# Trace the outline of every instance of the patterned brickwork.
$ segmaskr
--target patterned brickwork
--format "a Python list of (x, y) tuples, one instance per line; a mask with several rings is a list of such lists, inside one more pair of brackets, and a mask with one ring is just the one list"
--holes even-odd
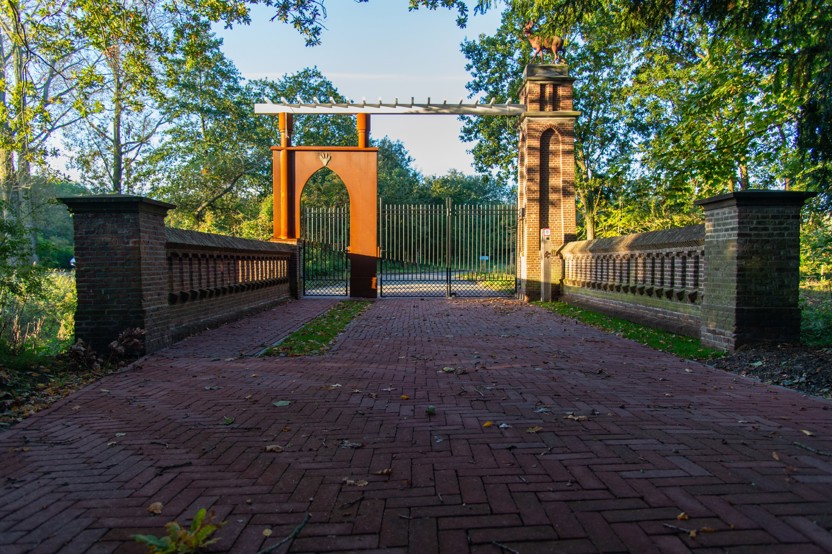
[[(539, 300), (541, 293), (540, 231), (545, 228), (552, 230), (550, 240), (555, 251), (562, 245), (575, 239), (576, 231), (574, 185), (574, 122), (577, 115), (572, 109), (572, 81), (565, 66), (549, 66), (540, 65), (526, 67), (524, 86), (521, 91), (521, 103), (525, 104), (527, 110), (521, 120), (519, 150), (518, 204), (521, 214), (518, 233), (520, 295), (527, 300)], [(560, 263), (553, 263), (550, 281), (556, 285), (562, 277)]]
[(747, 191), (729, 194), (697, 202), (705, 209), (706, 230), (705, 245), (705, 291), (702, 309), (702, 342), (711, 346), (731, 350), (748, 343), (762, 341), (799, 342), (800, 324), (800, 310), (798, 306), (799, 271), (800, 209), (811, 193), (760, 191)]
[[(251, 553), (274, 546), (310, 514), (311, 518), (287, 550), (291, 552), (688, 552), (754, 551), (815, 553), (832, 551), (832, 404), (657, 352), (519, 302), (502, 300), (380, 299), (348, 328), (328, 355), (308, 358), (255, 358), (241, 355), (285, 334), (285, 320), (299, 323), (324, 309), (323, 301), (295, 301), (254, 319), (211, 331), (148, 357), (126, 371), (105, 378), (0, 435), (0, 549), (4, 552), (141, 552), (129, 537), (135, 533), (162, 534), (165, 521), (189, 519), (199, 507), (212, 508), (226, 524), (213, 551)], [(163, 503), (161, 517), (146, 511), (152, 502)], [(265, 452), (266, 445), (281, 445), (283, 452)]]
[[(127, 328), (152, 326), (162, 331), (167, 328), (164, 313), (167, 303), (167, 274), (165, 258), (165, 237), (164, 218), (171, 205), (139, 197), (107, 197), (64, 199), (74, 215), (76, 272), (76, 283), (79, 301), (76, 316), (76, 336), (82, 338), (99, 351), (106, 352), (108, 344)], [(148, 345), (151, 349), (166, 345), (165, 340), (148, 337)]]
[(640, 323), (699, 338), (701, 324), (701, 306), (703, 291), (705, 230), (703, 224), (631, 235), (568, 243), (558, 252), (564, 263), (564, 278), (560, 300)]

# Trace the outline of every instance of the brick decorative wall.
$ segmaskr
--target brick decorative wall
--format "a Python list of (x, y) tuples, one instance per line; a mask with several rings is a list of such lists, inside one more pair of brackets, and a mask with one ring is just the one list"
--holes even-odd
[(173, 205), (137, 196), (99, 196), (61, 199), (73, 213), (75, 232), (76, 282), (78, 293), (78, 306), (76, 312), (76, 337), (89, 343), (100, 352), (107, 352), (109, 344), (125, 329), (138, 327), (145, 330), (145, 351), (153, 352), (188, 334), (281, 302), (297, 295), (297, 248), (292, 245), (249, 240), (164, 228), (164, 217)]
[[(550, 274), (550, 285), (557, 287), (561, 279), (560, 263), (553, 263), (547, 272), (543, 270), (540, 247), (541, 229), (550, 229), (550, 243), (553, 251), (576, 237), (576, 227), (574, 181), (574, 125), (578, 112), (573, 111), (572, 94), (573, 78), (569, 77), (567, 65), (528, 65), (524, 72), (524, 81), (520, 99), (527, 109), (521, 119), (519, 134), (518, 206), (520, 210), (518, 225), (518, 272), (520, 296), (527, 301), (541, 299), (543, 273)], [(543, 258), (548, 263), (556, 262), (553, 258)]]
[(617, 237), (567, 243), (559, 252), (564, 268), (561, 300), (615, 316), (690, 336), (698, 337), (700, 330), (700, 316), (703, 291), (705, 229), (703, 225), (693, 226)]
[(296, 266), (297, 249), (293, 245), (274, 242), (265, 242), (177, 229), (167, 229), (166, 258), (167, 272), (167, 334), (173, 342), (188, 335), (272, 306), (293, 298), (292, 271)]
[(568, 243), (558, 252), (564, 268), (561, 299), (594, 310), (701, 339), (704, 345), (724, 350), (733, 350), (744, 344), (756, 342), (799, 342), (800, 312), (798, 305), (800, 208), (811, 193), (764, 191), (744, 191), (697, 201), (705, 210), (705, 225), (687, 227), (618, 237)]

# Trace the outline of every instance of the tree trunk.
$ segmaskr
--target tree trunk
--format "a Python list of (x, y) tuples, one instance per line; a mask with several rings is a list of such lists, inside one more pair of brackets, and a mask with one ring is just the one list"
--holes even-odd
[[(17, 167), (11, 182), (11, 208), (13, 215), (26, 231), (30, 248), (29, 262), (34, 263), (38, 261), (36, 251), (36, 231), (33, 224), (32, 211), (28, 188), (30, 184), (31, 170), (29, 158), (29, 148), (31, 138), (28, 133), (28, 125), (21, 129), (13, 129)], [(29, 54), (28, 50), (21, 44), (13, 44), (11, 54), (15, 85), (17, 92), (13, 97), (18, 118), (25, 118), (28, 108), (28, 96), (25, 84), (28, 83), (27, 69)]]
[(109, 55), (109, 63), (113, 76), (113, 120), (112, 153), (113, 159), (111, 180), (113, 192), (120, 195), (123, 191), (123, 161), (124, 155), (122, 139), (122, 128), (124, 108), (123, 105), (123, 88), (120, 59), (121, 51), (120, 47), (117, 45), (111, 48)]

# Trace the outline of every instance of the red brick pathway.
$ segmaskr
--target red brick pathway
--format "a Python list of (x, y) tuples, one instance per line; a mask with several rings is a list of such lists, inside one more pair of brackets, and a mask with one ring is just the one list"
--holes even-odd
[[(428, 553), (649, 552), (831, 552), (832, 542), (832, 404), (675, 358), (563, 319), (535, 307), (507, 301), (381, 299), (348, 329), (328, 356), (304, 358), (238, 357), (262, 348), (270, 318), (251, 318), (247, 324), (209, 332), (144, 360), (125, 373), (110, 376), (0, 435), (0, 550), (4, 552), (141, 552), (130, 536), (136, 533), (160, 533), (169, 519), (188, 520), (199, 507), (213, 508), (226, 523), (213, 550), (249, 553), (268, 548), (290, 534), (308, 512), (312, 517), (291, 545), (291, 552), (367, 551)], [(274, 320), (301, 321), (323, 306), (305, 299), (269, 313)], [(163, 514), (155, 517), (146, 510), (152, 502), (163, 502)], [(284, 452), (265, 452), (266, 445), (280, 445)]]

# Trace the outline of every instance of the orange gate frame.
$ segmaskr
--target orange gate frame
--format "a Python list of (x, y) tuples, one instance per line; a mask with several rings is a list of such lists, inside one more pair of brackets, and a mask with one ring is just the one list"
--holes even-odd
[(377, 262), (379, 254), (377, 243), (377, 170), (378, 148), (369, 147), (369, 114), (357, 114), (358, 147), (318, 146), (291, 146), (292, 122), (292, 113), (279, 113), (281, 145), (273, 147), (274, 241), (295, 242), (300, 238), (300, 211), (303, 188), (312, 175), (325, 166), (341, 178), (347, 189), (350, 200), (350, 238), (348, 253), (351, 265), (350, 280), (350, 297), (377, 298)]

